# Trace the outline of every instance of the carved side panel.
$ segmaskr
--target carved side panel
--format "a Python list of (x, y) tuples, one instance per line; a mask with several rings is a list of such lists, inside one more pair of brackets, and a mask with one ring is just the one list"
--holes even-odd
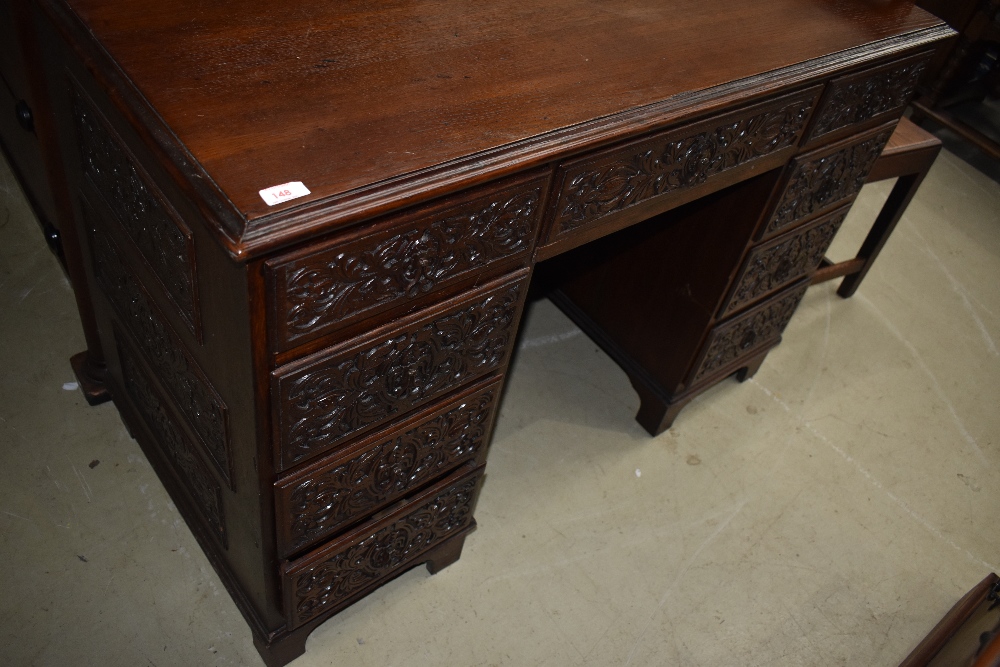
[(276, 502), (279, 521), (288, 523), (279, 533), (281, 555), (290, 554), (340, 530), (351, 522), (374, 512), (463, 462), (475, 459), (485, 449), (499, 393), (499, 382), (491, 387), (436, 411), (404, 432), (364, 443), (362, 447), (352, 448), (306, 476), (278, 485)]
[(304, 257), (278, 263), (270, 274), (272, 299), (271, 312), (277, 324), (277, 340), (285, 345), (316, 337), (358, 316), (383, 310), (439, 288), (492, 263), (529, 253), (538, 228), (542, 181), (537, 180), (490, 194), (443, 210), (429, 210), (410, 217), (415, 219)]
[(481, 475), (481, 468), (473, 473), (421, 497), (367, 530), (358, 530), (324, 549), (317, 559), (307, 564), (293, 563), (287, 568), (283, 582), (288, 628), (297, 627), (326, 610), (333, 609), (359, 597), (418, 561), (422, 554), (473, 524), (472, 507)]
[(803, 283), (784, 292), (745, 314), (715, 327), (709, 335), (704, 347), (700, 362), (689, 384), (694, 384), (718, 370), (731, 366), (740, 359), (755, 352), (764, 345), (777, 339), (789, 321), (806, 290), (808, 283)]
[(888, 128), (837, 151), (816, 156), (799, 156), (794, 162), (783, 192), (765, 231), (765, 236), (769, 236), (792, 224), (846, 202), (860, 192), (871, 169), (891, 135), (892, 129)]
[(73, 111), (83, 172), (95, 191), (100, 193), (115, 219), (159, 281), (188, 328), (200, 339), (200, 325), (196, 292), (194, 244), (191, 232), (146, 175), (139, 170), (134, 159), (118, 139), (108, 123), (80, 91), (74, 91)]
[(226, 526), (221, 487), (199, 457), (194, 444), (176, 422), (147, 377), (144, 370), (119, 331), (116, 336), (125, 387), (143, 420), (156, 437), (161, 449), (177, 472), (177, 476), (194, 500), (196, 508), (224, 547), (228, 548)]
[(574, 230), (585, 224), (623, 210), (650, 199), (705, 183), (712, 176), (746, 164), (796, 144), (815, 101), (814, 95), (810, 93), (762, 111), (759, 107), (743, 112), (750, 115), (716, 120), (715, 125), (702, 123), (695, 127), (671, 131), (654, 139), (611, 151), (567, 167), (556, 208), (555, 232), (560, 235)]
[(728, 303), (723, 310), (723, 315), (736, 311), (777, 289), (796, 280), (812, 273), (820, 263), (847, 214), (847, 210), (842, 210), (816, 223), (752, 249), (742, 269)]
[(881, 117), (900, 116), (914, 94), (927, 64), (926, 56), (922, 55), (916, 58), (833, 80), (829, 85), (817, 113), (810, 139), (811, 141), (852, 125), (860, 125)]
[(87, 220), (94, 271), (98, 284), (137, 343), (139, 348), (207, 451), (220, 474), (232, 488), (231, 455), (229, 439), (227, 407), (212, 387), (208, 379), (166, 323), (143, 288), (122, 261), (123, 254), (109, 235)]
[(502, 287), (450, 311), (427, 317), (404, 329), (391, 332), (375, 343), (368, 341), (312, 363), (303, 369), (278, 376), (276, 392), (277, 425), (282, 461), (296, 462), (329, 448), (348, 437), (360, 434), (386, 420), (427, 402), (475, 378), (502, 367), (506, 362), (515, 333), (526, 286), (524, 280)]

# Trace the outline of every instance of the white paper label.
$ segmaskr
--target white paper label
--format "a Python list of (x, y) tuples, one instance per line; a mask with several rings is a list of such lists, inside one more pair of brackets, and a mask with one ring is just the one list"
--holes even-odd
[(259, 191), (260, 195), (267, 205), (272, 206), (294, 199), (310, 194), (310, 191), (306, 188), (302, 182), (290, 182), (284, 184), (270, 187)]

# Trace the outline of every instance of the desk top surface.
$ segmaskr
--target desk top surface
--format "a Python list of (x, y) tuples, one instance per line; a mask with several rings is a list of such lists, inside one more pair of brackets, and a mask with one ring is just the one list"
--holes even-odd
[[(289, 0), (285, 2), (174, 0), (64, 0), (172, 132), (238, 217), (262, 226), (291, 209), (300, 210), (381, 184), (382, 189), (445, 170), (470, 173), (503, 153), (508, 161), (540, 162), (554, 154), (538, 147), (564, 145), (575, 129), (604, 128), (604, 139), (632, 131), (626, 125), (650, 121), (644, 110), (674, 101), (675, 114), (683, 114), (691, 91), (718, 90), (795, 65), (942, 27), (941, 22), (903, 0), (613, 0), (493, 0), (484, 3), (435, 0)], [(302, 181), (312, 194), (275, 207), (266, 206), (258, 190), (291, 181)], [(763, 84), (742, 94), (758, 95)]]

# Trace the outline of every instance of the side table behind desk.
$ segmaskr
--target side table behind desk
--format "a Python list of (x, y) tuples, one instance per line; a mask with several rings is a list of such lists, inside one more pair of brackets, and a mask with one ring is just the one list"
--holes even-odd
[[(142, 0), (43, 0), (36, 13), (52, 102), (113, 400), (250, 625), (258, 648), (268, 665), (283, 665), (303, 652), (308, 633), (334, 614), (418, 563), (436, 572), (458, 558), (470, 531), (506, 370), (534, 268), (559, 284), (556, 299), (628, 372), (643, 401), (638, 420), (653, 433), (662, 431), (694, 395), (733, 373), (753, 374), (780, 335), (947, 27), (909, 4), (779, 0), (760, 7), (632, 0), (630, 13), (600, 12), (580, 0), (538, 4), (517, 0), (465, 8), (432, 1), (355, 7), (301, 0), (280, 10), (232, 1), (218, 6), (182, 0), (155, 12)], [(306, 196), (269, 208), (257, 190), (291, 181), (306, 183)]]

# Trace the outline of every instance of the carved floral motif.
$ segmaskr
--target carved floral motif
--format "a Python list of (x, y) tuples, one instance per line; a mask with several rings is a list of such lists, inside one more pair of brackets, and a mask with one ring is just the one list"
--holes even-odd
[(887, 129), (856, 144), (847, 147), (832, 154), (797, 162), (767, 228), (769, 234), (805, 218), (848, 200), (860, 191), (871, 169), (892, 133), (892, 129)]
[(497, 290), (481, 300), (408, 330), (390, 334), (387, 339), (360, 350), (356, 348), (323, 360), (291, 375), (279, 379), (280, 422), (283, 460), (296, 461), (328, 447), (349, 435), (358, 434), (385, 419), (404, 412), (503, 364), (515, 330), (523, 282)]
[(724, 312), (732, 312), (778, 288), (810, 273), (818, 266), (846, 216), (844, 211), (818, 225), (799, 231), (789, 238), (758, 246), (751, 251), (737, 286)]
[(831, 83), (818, 114), (812, 137), (818, 137), (848, 126), (864, 122), (886, 113), (903, 110), (913, 95), (926, 66), (926, 61), (904, 63), (893, 68), (839, 79)]
[(659, 139), (621, 152), (610, 160), (597, 165), (590, 163), (568, 173), (560, 199), (557, 222), (561, 232), (570, 231), (585, 223), (658, 196), (704, 183), (709, 177), (794, 145), (799, 137), (813, 104), (812, 97), (789, 103), (778, 109), (773, 109), (723, 125), (711, 130), (680, 138)]
[(437, 475), (462, 462), (473, 458), (485, 447), (487, 431), (495, 405), (496, 389), (492, 388), (462, 402), (459, 406), (424, 422), (403, 433), (384, 440), (366, 451), (333, 467), (314, 473), (288, 491), (288, 504), (291, 520), (289, 539), (286, 552), (292, 552), (336, 531), (353, 519), (359, 518), (400, 497)]
[(417, 508), (354, 544), (349, 544), (321, 562), (293, 575), (290, 583), (292, 602), (288, 610), (290, 627), (295, 627), (311, 619), (326, 609), (348, 600), (372, 587), (414, 561), (431, 548), (470, 525), (472, 521), (472, 504), (479, 479), (479, 474), (456, 483)]
[(724, 368), (741, 357), (750, 353), (762, 345), (778, 338), (793, 314), (808, 285), (804, 284), (761, 307), (722, 325), (713, 330), (706, 345), (707, 349), (691, 383), (695, 382), (717, 370)]
[(120, 250), (106, 233), (89, 224), (94, 271), (101, 289), (118, 312), (120, 318), (138, 342), (140, 349), (188, 422), (200, 438), (220, 473), (231, 486), (229, 443), (226, 406), (211, 386), (208, 380), (165, 323), (143, 288), (122, 262)]
[(74, 97), (74, 114), (83, 171), (111, 209), (117, 221), (137, 248), (176, 305), (186, 324), (195, 333), (194, 257), (191, 235), (153, 192), (135, 166), (131, 158), (95, 110), (78, 92)]
[(281, 269), (278, 280), (286, 301), (281, 314), (285, 340), (293, 340), (378, 306), (413, 298), (437, 288), (443, 283), (490, 263), (528, 250), (533, 242), (537, 224), (540, 189), (525, 192), (501, 193), (502, 197), (470, 202), (445, 212), (430, 222), (426, 220), (382, 239), (368, 237), (317, 256), (311, 256)]
[[(179, 478), (195, 501), (195, 505), (225, 548), (228, 544), (221, 488), (196, 453), (194, 444), (174, 421), (131, 353), (128, 345), (119, 343), (119, 354), (125, 386), (138, 410), (177, 472)], [(120, 333), (116, 338), (121, 339)]]

